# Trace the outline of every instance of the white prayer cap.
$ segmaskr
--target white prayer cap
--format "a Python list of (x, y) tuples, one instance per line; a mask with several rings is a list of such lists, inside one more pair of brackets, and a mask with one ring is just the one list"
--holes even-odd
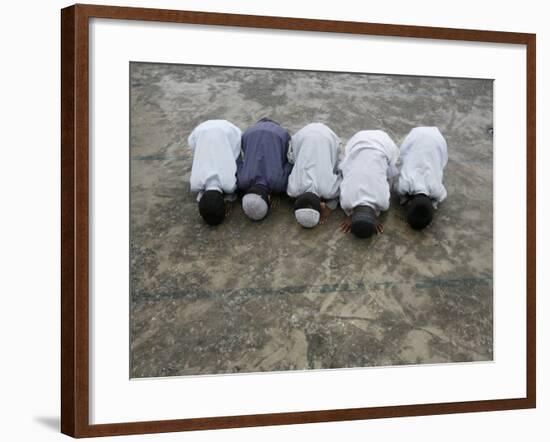
[(268, 209), (268, 205), (265, 201), (260, 195), (253, 193), (248, 193), (243, 197), (242, 202), (242, 206), (243, 210), (248, 217), (253, 220), (258, 221), (262, 219), (267, 215)]
[(320, 214), (317, 210), (309, 208), (303, 208), (295, 210), (295, 216), (298, 223), (305, 228), (312, 228), (316, 226), (319, 222), (320, 218)]

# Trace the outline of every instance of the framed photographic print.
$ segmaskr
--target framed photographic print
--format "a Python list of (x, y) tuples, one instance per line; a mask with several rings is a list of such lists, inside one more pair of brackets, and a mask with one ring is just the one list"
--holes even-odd
[(84, 437), (530, 408), (536, 405), (535, 34), (103, 6), (75, 5), (62, 10), (62, 154), (61, 158), (62, 276), (62, 433)]

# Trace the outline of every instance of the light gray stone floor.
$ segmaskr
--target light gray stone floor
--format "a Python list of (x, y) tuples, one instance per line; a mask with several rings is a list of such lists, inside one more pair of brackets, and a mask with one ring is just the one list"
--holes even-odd
[[(179, 65), (132, 63), (130, 70), (131, 112), (131, 234), (130, 377), (147, 377), (475, 361), (493, 359), (492, 203), (492, 80), (457, 79), (203, 67)], [(193, 128), (205, 119), (228, 118), (243, 130), (263, 116), (270, 116), (292, 133), (311, 121), (326, 122), (345, 142), (359, 129), (385, 129), (398, 145), (411, 128), (420, 125), (438, 125), (449, 145), (449, 161), (444, 178), (449, 197), (440, 207), (431, 226), (421, 233), (410, 230), (395, 196), (389, 211), (382, 217), (386, 232), (370, 240), (358, 240), (339, 231), (338, 226), (345, 216), (339, 208), (325, 225), (306, 231), (294, 221), (291, 201), (287, 199), (262, 222), (254, 223), (245, 218), (238, 203), (225, 223), (212, 229), (201, 221), (194, 196), (188, 191), (192, 157), (185, 141)]]

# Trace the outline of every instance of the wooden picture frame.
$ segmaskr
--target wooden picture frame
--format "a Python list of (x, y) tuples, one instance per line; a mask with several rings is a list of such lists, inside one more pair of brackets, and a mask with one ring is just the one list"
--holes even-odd
[[(168, 10), (88, 5), (75, 5), (61, 10), (61, 266), (61, 432), (74, 437), (84, 437), (291, 424), (484, 411), (534, 408), (536, 403), (536, 170), (535, 164), (536, 128), (535, 90), (536, 86), (536, 38), (533, 34), (367, 23)], [(478, 42), (507, 43), (525, 45), (527, 56), (526, 70), (527, 110), (527, 233), (526, 376), (526, 397), (462, 402), (424, 404), (247, 415), (89, 425), (89, 273), (89, 160), (89, 71), (89, 21), (91, 17), (121, 20), (134, 20), (272, 29), (309, 31)]]

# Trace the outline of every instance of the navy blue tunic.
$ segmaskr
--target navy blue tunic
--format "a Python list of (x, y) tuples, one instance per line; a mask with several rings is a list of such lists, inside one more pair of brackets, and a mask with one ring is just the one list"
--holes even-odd
[(263, 187), (269, 192), (278, 193), (286, 192), (288, 179), (292, 166), (287, 160), (287, 155), (290, 139), (290, 134), (277, 123), (267, 118), (263, 118), (244, 132), (242, 139), (242, 158), (238, 160), (237, 179), (237, 185), (240, 190), (245, 191), (255, 185)]

